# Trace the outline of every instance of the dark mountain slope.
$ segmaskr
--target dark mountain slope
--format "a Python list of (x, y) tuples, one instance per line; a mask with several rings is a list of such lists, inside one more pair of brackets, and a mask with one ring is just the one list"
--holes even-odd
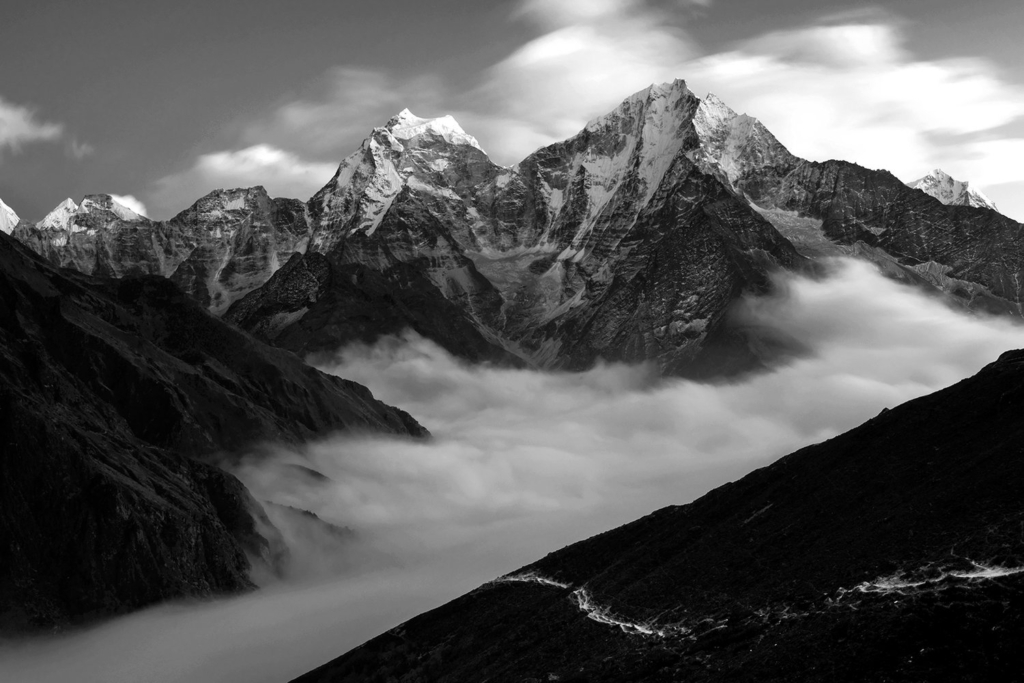
[(297, 441), (332, 430), (359, 429), (418, 435), (425, 431), (407, 414), (377, 402), (364, 387), (319, 373), (288, 352), (264, 346), (212, 317), (165, 279), (156, 276), (106, 281), (54, 268), (6, 235), (0, 235), (0, 504), (0, 625), (5, 629), (57, 626), (81, 619), (127, 611), (165, 598), (235, 591), (250, 587), (247, 556), (267, 556), (267, 542), (254, 530), (252, 498), (235, 478), (190, 458), (267, 439)]
[(797, 452), (684, 506), (672, 507), (570, 547), (409, 622), (298, 680), (305, 681), (415, 680), (564, 681), (788, 680), (793, 681), (971, 681), (1020, 680), (1024, 667), (1024, 501), (1024, 352), (1010, 352), (968, 380), (884, 413), (844, 435)]
[(484, 337), (460, 307), (450, 301), (414, 266), (398, 262), (382, 272), (357, 264), (338, 264), (317, 252), (295, 256), (264, 285), (235, 303), (223, 318), (276, 346), (304, 355), (311, 353), (331, 353), (351, 342), (373, 343), (382, 335), (398, 335), (408, 328), (436, 342), (454, 355), (474, 361), (494, 361), (518, 364), (518, 359)]
[(822, 233), (828, 240), (841, 245), (865, 244), (881, 250), (934, 285), (974, 307), (994, 313), (1021, 315), (1021, 303), (1024, 299), (1024, 229), (1020, 224), (988, 208), (947, 205), (919, 190), (908, 187), (889, 172), (867, 169), (852, 163), (840, 161), (810, 162), (794, 159), (790, 165), (759, 169), (736, 181), (737, 188), (762, 207), (781, 209), (819, 220)]

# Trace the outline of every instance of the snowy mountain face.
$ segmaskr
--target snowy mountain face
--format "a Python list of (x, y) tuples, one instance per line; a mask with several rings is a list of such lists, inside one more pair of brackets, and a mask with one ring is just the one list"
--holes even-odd
[(959, 181), (954, 179), (940, 169), (936, 169), (931, 173), (913, 182), (908, 184), (911, 188), (920, 190), (946, 204), (998, 210), (995, 204), (981, 192), (970, 187), (968, 182)]
[(0, 200), (0, 232), (7, 234), (11, 234), (20, 221), (19, 217), (10, 207)]
[(449, 117), (419, 118), (406, 109), (375, 130), (307, 203), (269, 198), (261, 188), (213, 192), (167, 223), (126, 219), (108, 208), (63, 206), (50, 223), (85, 226), (83, 215), (104, 215), (105, 229), (36, 228), (37, 249), (63, 265), (103, 274), (158, 273), (171, 278), (216, 313), (298, 352), (332, 351), (344, 343), (412, 327), (456, 353), (477, 359), (510, 354), (541, 367), (583, 368), (599, 359), (655, 362), (667, 373), (717, 372), (756, 363), (725, 313), (740, 294), (768, 289), (770, 269), (803, 267), (817, 256), (846, 253), (870, 259), (895, 278), (936, 286), (966, 306), (1020, 316), (1024, 267), (1004, 254), (1024, 252), (1021, 226), (996, 213), (956, 210), (895, 180), (890, 174), (836, 161), (817, 163), (795, 158), (757, 119), (735, 112), (715, 96), (697, 98), (681, 80), (641, 90), (567, 140), (539, 149), (512, 168), (493, 164), (476, 140)]

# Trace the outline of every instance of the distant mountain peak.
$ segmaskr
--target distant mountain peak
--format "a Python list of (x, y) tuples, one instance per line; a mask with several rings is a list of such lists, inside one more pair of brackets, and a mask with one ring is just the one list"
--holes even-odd
[(7, 205), (0, 198), (0, 231), (6, 234), (10, 234), (18, 224), (20, 220), (14, 210)]
[(981, 208), (987, 208), (998, 211), (994, 202), (981, 192), (971, 187), (969, 182), (956, 180), (940, 169), (936, 169), (927, 175), (907, 185), (913, 188), (918, 189), (948, 205), (960, 205)]
[(78, 210), (84, 212), (91, 211), (94, 207), (114, 213), (119, 219), (131, 222), (143, 220), (146, 218), (119, 202), (110, 195), (106, 194), (94, 194), (85, 196)]
[(67, 229), (71, 221), (73, 215), (78, 211), (79, 207), (71, 198), (67, 198), (59, 204), (44, 217), (41, 221), (37, 223), (37, 228), (50, 229)]
[(407, 107), (390, 119), (385, 127), (389, 130), (394, 137), (400, 140), (408, 140), (423, 134), (431, 134), (439, 136), (451, 144), (458, 145), (468, 145), (483, 151), (477, 140), (472, 136), (466, 133), (451, 115), (434, 118), (423, 118), (415, 116)]
[[(40, 221), (35, 226), (40, 229), (59, 230), (75, 232), (80, 229), (86, 229), (78, 226), (75, 218), (104, 213), (113, 214), (113, 220), (120, 220), (128, 222), (143, 221), (147, 219), (120, 203), (108, 194), (91, 194), (84, 197), (80, 205), (70, 198), (65, 199), (52, 210)], [(108, 222), (112, 219), (108, 216), (102, 220)]]

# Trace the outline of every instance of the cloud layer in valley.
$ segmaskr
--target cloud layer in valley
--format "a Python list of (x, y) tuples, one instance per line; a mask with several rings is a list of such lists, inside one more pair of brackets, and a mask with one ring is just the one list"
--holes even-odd
[[(380, 399), (408, 410), (434, 433), (426, 442), (377, 437), (334, 437), (300, 448), (264, 447), (236, 465), (235, 471), (261, 500), (308, 510), (355, 533), (351, 542), (339, 543), (340, 559), (326, 555), (320, 541), (303, 546), (314, 535), (291, 532), (300, 563), (290, 580), (249, 596), (207, 604), (162, 607), (65, 638), (25, 643), (0, 650), (0, 679), (59, 681), (72, 669), (80, 681), (287, 680), (395, 624), (564, 545), (670, 504), (682, 504), (781, 455), (851, 428), (881, 411), (969, 376), (1008, 349), (1024, 347), (1024, 327), (1007, 321), (964, 314), (917, 290), (883, 278), (867, 263), (840, 259), (821, 280), (780, 276), (774, 296), (747, 299), (736, 313), (746, 322), (785, 335), (808, 351), (771, 371), (718, 385), (657, 378), (644, 368), (607, 365), (582, 373), (554, 373), (465, 365), (429, 342), (413, 336), (348, 348), (320, 365), (326, 370), (368, 385)], [(344, 574), (329, 580), (324, 569)]]

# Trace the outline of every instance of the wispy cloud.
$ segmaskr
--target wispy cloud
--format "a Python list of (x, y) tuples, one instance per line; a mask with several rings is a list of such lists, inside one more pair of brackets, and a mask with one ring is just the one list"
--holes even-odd
[(34, 110), (29, 107), (12, 103), (0, 98), (0, 155), (6, 149), (16, 152), (25, 144), (42, 141), (52, 141), (60, 138), (63, 134), (64, 128), (63, 124), (39, 121)]
[(79, 161), (95, 153), (95, 146), (85, 142), (79, 142), (76, 138), (69, 141), (67, 148), (67, 151), (70, 156)]

